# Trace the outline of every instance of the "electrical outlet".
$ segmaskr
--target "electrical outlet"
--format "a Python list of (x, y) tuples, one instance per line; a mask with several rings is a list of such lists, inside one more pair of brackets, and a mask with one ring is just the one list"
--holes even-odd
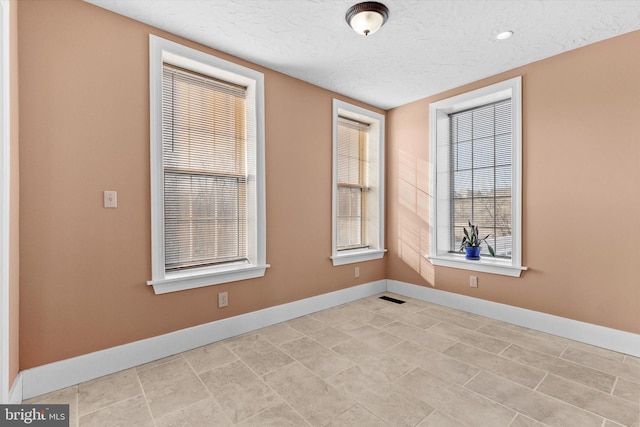
[(219, 308), (227, 307), (228, 305), (228, 292), (222, 292), (218, 294), (218, 304)]
[(360, 270), (359, 267), (355, 267), (354, 274), (355, 278), (359, 278), (360, 274)]
[(479, 287), (478, 286), (478, 277), (476, 276), (470, 276), (470, 287), (475, 288)]

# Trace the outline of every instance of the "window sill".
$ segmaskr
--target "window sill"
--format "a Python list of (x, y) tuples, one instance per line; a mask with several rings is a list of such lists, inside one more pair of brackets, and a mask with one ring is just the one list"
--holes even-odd
[(441, 266), (494, 274), (515, 277), (520, 277), (522, 271), (527, 270), (528, 267), (512, 265), (511, 260), (500, 259), (496, 259), (488, 257), (483, 257), (479, 260), (468, 260), (462, 255), (448, 254), (429, 257), (427, 258), (434, 266)]
[(271, 265), (236, 264), (222, 267), (215, 267), (181, 271), (182, 272), (167, 273), (163, 279), (147, 281), (147, 285), (153, 286), (155, 294), (161, 294), (214, 285), (261, 277), (265, 275), (266, 270)]
[(355, 263), (368, 261), (383, 258), (384, 254), (387, 250), (369, 249), (359, 249), (357, 250), (346, 251), (337, 255), (329, 257), (331, 258), (333, 266), (337, 266)]

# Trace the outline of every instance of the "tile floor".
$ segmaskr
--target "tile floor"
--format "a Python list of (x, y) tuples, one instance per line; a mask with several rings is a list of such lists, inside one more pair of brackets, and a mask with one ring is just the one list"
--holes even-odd
[(401, 305), (371, 297), (263, 329), (32, 399), (24, 403), (70, 403), (72, 426), (255, 426), (443, 426), (510, 426), (607, 427), (640, 425), (640, 359), (483, 317), (408, 298), (387, 294), (408, 301)]

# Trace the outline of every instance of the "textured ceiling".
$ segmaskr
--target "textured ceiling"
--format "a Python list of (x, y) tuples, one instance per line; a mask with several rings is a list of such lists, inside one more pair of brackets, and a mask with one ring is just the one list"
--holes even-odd
[[(384, 109), (388, 109), (538, 60), (618, 35), (640, 29), (640, 0), (382, 0), (390, 10), (389, 21), (376, 33), (367, 37), (356, 35), (345, 22), (345, 12), (357, 0), (85, 0), (91, 3), (211, 47)], [(503, 41), (496, 40), (494, 35), (503, 30), (514, 30), (514, 37)], [(638, 56), (640, 47), (629, 54)]]

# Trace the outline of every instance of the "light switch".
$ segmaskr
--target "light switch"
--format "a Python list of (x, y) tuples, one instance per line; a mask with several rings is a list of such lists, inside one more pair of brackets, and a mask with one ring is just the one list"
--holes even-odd
[(117, 208), (117, 191), (104, 191), (104, 208)]

